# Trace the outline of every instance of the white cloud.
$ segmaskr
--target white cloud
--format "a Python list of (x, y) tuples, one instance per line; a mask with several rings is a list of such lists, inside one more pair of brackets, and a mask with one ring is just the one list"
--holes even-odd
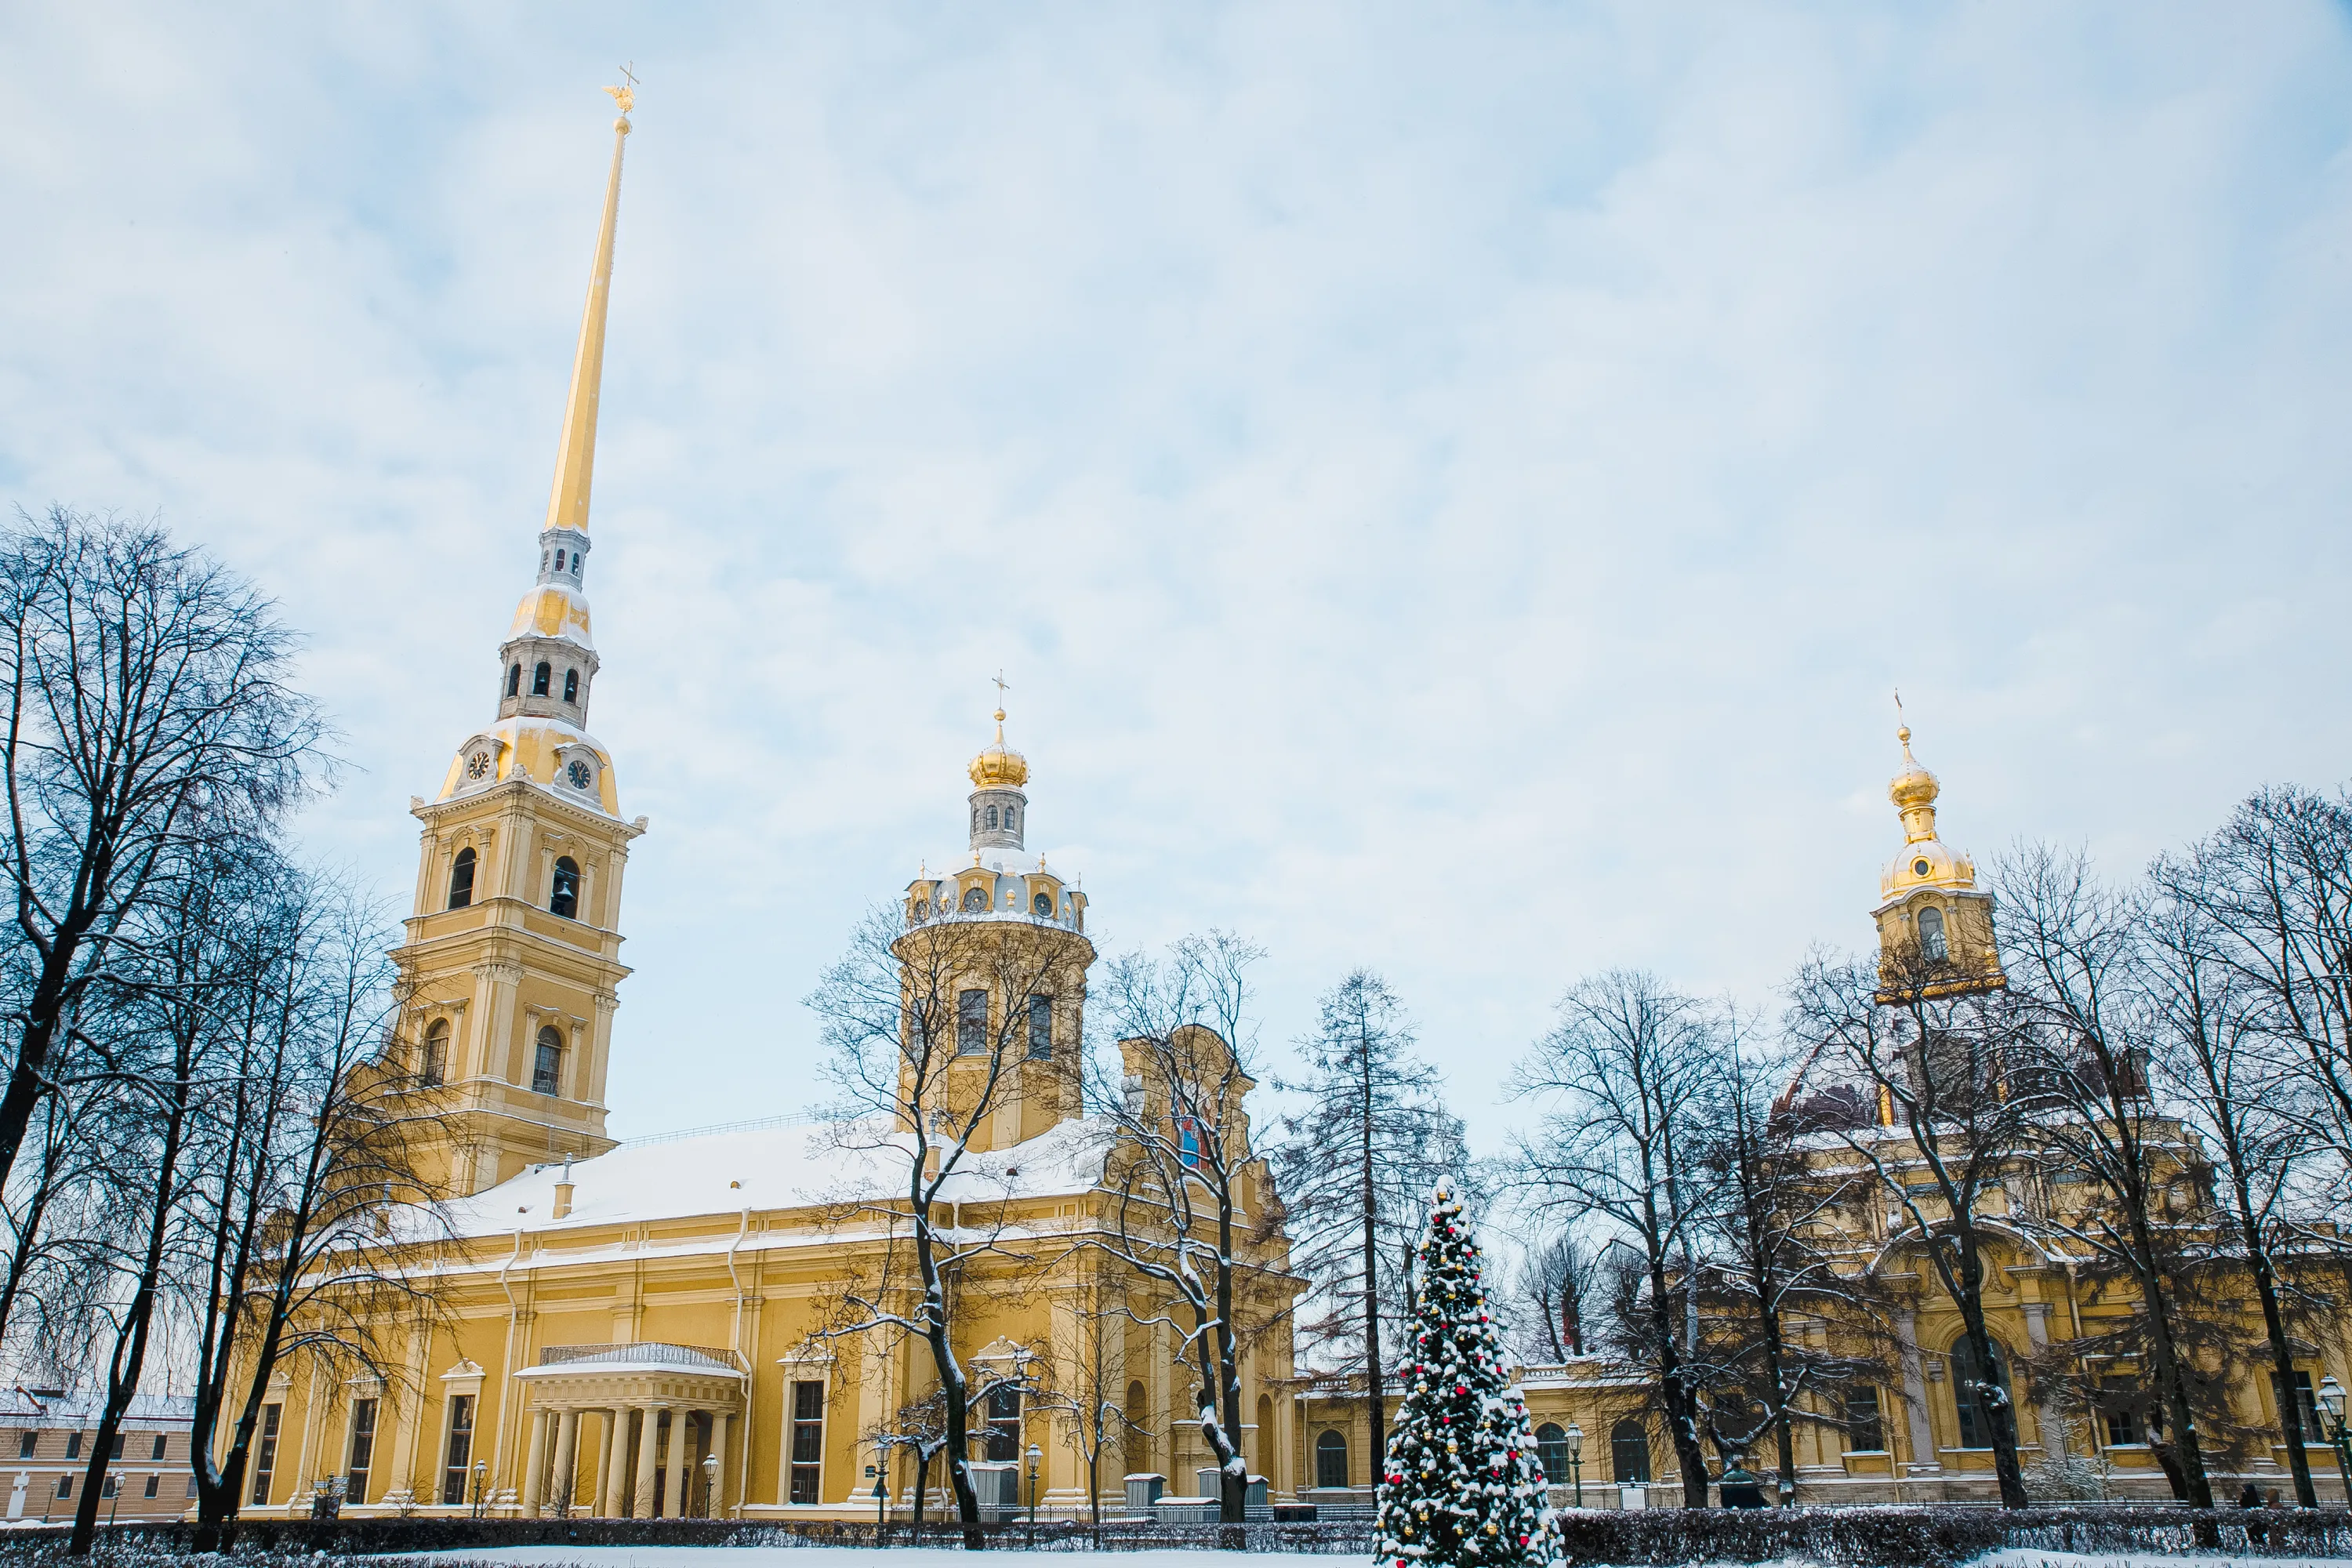
[(805, 1097), (811, 1028), (796, 1004), (858, 910), (958, 840), (963, 761), (985, 738), (986, 674), (1006, 667), (1042, 837), (1120, 944), (1225, 924), (1269, 946), (1268, 1037), (1302, 1029), (1316, 990), (1360, 962), (1389, 971), (1484, 1131), (1500, 1074), (1576, 973), (1623, 962), (1759, 1000), (1808, 942), (1859, 943), (1892, 834), (1889, 686), (1902, 683), (1955, 840), (1986, 856), (2021, 834), (2085, 840), (2119, 867), (2203, 828), (2255, 782), (2343, 777), (2347, 557), (2347, 37), (2340, 11), (2284, 4), (2213, 14), (2155, 7), (1448, 9), (1306, 5), (1108, 10), (573, 8), (555, 14), (19, 9), (1, 23), (0, 192), (15, 234), (0, 307), (0, 494), (164, 514), (281, 595), (362, 770), (312, 823), (316, 841), (404, 896), (415, 839), (403, 808), (489, 707), (497, 641), (531, 563), (607, 147), (602, 83), (633, 50), (645, 83), (629, 153), (590, 574), (603, 656), (593, 727), (615, 749), (625, 807), (655, 820), (632, 861), (614, 1124), (643, 1131)]

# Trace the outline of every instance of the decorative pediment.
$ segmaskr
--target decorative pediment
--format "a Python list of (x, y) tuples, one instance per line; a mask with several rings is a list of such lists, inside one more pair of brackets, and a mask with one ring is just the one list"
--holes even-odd
[(441, 1376), (439, 1380), (446, 1384), (455, 1384), (469, 1381), (479, 1384), (485, 1375), (481, 1367), (468, 1359), (462, 1359)]

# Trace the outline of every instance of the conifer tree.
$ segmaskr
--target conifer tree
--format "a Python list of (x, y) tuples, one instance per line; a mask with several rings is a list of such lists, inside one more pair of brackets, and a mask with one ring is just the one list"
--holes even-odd
[(1488, 1311), (1476, 1248), (1449, 1183), (1439, 1183), (1416, 1260), (1419, 1284), (1402, 1404), (1383, 1466), (1374, 1552), (1377, 1568), (1407, 1568), (1414, 1563), (1550, 1566), (1559, 1559), (1557, 1528), (1525, 1406), (1506, 1384), (1499, 1335)]

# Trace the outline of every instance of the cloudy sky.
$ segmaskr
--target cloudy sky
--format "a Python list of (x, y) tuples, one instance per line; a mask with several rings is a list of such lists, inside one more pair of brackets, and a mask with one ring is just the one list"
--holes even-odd
[(1761, 1005), (1809, 944), (1858, 947), (1897, 827), (1885, 796), (1899, 684), (1955, 844), (1988, 858), (2025, 835), (2085, 845), (2118, 872), (2210, 826), (2252, 785), (2344, 781), (2352, 628), (2352, 29), (2340, 5), (1388, 5), (11, 6), (0, 11), (0, 502), (154, 514), (260, 580), (310, 637), (306, 676), (341, 726), (346, 782), (304, 825), (311, 845), (406, 908), (416, 837), (405, 806), (493, 709), (497, 644), (532, 568), (610, 140), (604, 85), (630, 59), (642, 80), (624, 195), (590, 569), (603, 664), (591, 725), (615, 754), (625, 812), (653, 819), (630, 864), (613, 1128), (635, 1133), (794, 1109), (814, 1098), (808, 990), (862, 910), (961, 847), (965, 778), (1003, 668), (1032, 777), (1033, 844), (1083, 878), (1107, 952), (1223, 926), (1263, 943), (1263, 1039), (1277, 1060), (1349, 966), (1387, 974), (1488, 1145), (1514, 1117), (1498, 1087), (1575, 976), (1622, 963)]

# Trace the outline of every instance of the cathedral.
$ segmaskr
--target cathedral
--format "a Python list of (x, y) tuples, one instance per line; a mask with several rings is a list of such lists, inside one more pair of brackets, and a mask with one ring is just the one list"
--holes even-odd
[[(366, 1325), (377, 1369), (290, 1358), (276, 1371), (244, 1486), (249, 1511), (302, 1512), (331, 1490), (346, 1512), (870, 1520), (883, 1493), (902, 1519), (918, 1480), (906, 1428), (937, 1387), (929, 1352), (912, 1335), (842, 1331), (842, 1280), (887, 1271), (897, 1232), (844, 1224), (845, 1205), (886, 1203), (890, 1173), (811, 1118), (790, 1116), (621, 1144), (606, 1130), (614, 1016), (630, 970), (620, 961), (626, 863), (648, 820), (625, 816), (614, 759), (588, 726), (598, 662), (587, 595), (598, 400), (630, 93), (614, 90), (621, 110), (545, 526), (531, 580), (499, 645), (484, 725), (460, 740), (435, 797), (411, 801), (421, 832), (412, 912), (397, 953), (399, 1017), (383, 1068), (422, 1127), (415, 1173), (445, 1202), (405, 1254), (430, 1302), (391, 1310)], [(982, 935), (988, 952), (943, 977), (954, 1025), (1020, 1038), (1006, 1088), (965, 1142), (994, 1223), (1052, 1244), (969, 1259), (955, 1281), (958, 1353), (996, 1384), (973, 1415), (985, 1470), (1055, 1510), (1121, 1499), (1124, 1476), (1154, 1473), (1186, 1493), (1209, 1458), (1192, 1407), (1192, 1380), (1161, 1291), (1082, 1242), (1114, 1226), (1116, 1141), (1080, 1102), (1077, 1074), (1092, 948), (1086, 893), (1026, 846), (1031, 831), (1030, 761), (1005, 742), (1003, 711), (968, 769), (964, 848), (895, 892), (894, 956), (947, 921)], [(1907, 1251), (1900, 1215), (1877, 1204), (1845, 1214), (1851, 1260), (1890, 1289), (1901, 1349), (1886, 1388), (1852, 1392), (1834, 1420), (1801, 1428), (1796, 1480), (1804, 1501), (1935, 1501), (1990, 1495), (1983, 1418), (1953, 1374), (1958, 1318)], [(1361, 1387), (1295, 1367), (1286, 1315), (1297, 1291), (1269, 1184), (1248, 1158), (1244, 1078), (1229, 1113), (1253, 1223), (1241, 1289), (1259, 1321), (1240, 1360), (1243, 1456), (1271, 1498), (1362, 1506), (1374, 1481)], [(1672, 1505), (1680, 1484), (1639, 1373), (1594, 1355), (1518, 1370), (1557, 1500), (1606, 1507)], [(1937, 780), (1912, 758), (1908, 729), (1889, 793), (1903, 835), (1870, 910), (1884, 954), (1925, 960), (1938, 994), (2001, 985), (1991, 897), (1937, 828)], [(2072, 1261), (2008, 1231), (1988, 1299), (2004, 1353), (2032, 1353), (2130, 1310), (2079, 1279)], [(2019, 1378), (2015, 1402), (2027, 1462), (2066, 1453), (2095, 1460), (2120, 1492), (2163, 1492), (2144, 1431), (2060, 1409)], [(1084, 1342), (1076, 1365), (1122, 1412), (1112, 1451), (1088, 1454), (1057, 1358)], [(2238, 1473), (2268, 1486), (2284, 1472), (2278, 1453), (2251, 1454)], [(2278, 1394), (2249, 1385), (2240, 1402), (2257, 1426)], [(2302, 1385), (2347, 1368), (2312, 1347)], [(1825, 1321), (1797, 1329), (1826, 1342), (1842, 1331)], [(1024, 977), (1010, 987), (980, 974), (992, 964)]]
[[(597, 658), (586, 592), (598, 397), (630, 94), (616, 89), (615, 142), (537, 570), (498, 649), (494, 714), (459, 742), (436, 797), (411, 803), (422, 828), (412, 914), (396, 954), (400, 1016), (382, 1070), (425, 1133), (414, 1154), (418, 1183), (446, 1200), (406, 1252), (430, 1281), (430, 1305), (365, 1324), (382, 1376), (318, 1361), (281, 1363), (265, 1406), (245, 1487), (248, 1511), (304, 1511), (325, 1490), (350, 1514), (465, 1512), (664, 1517), (872, 1517), (877, 1482), (907, 1506), (916, 1460), (900, 1438), (937, 1384), (928, 1350), (909, 1334), (840, 1332), (842, 1280), (887, 1275), (904, 1241), (844, 1217), (889, 1202), (888, 1131), (863, 1147), (804, 1115), (619, 1143), (605, 1131), (613, 1021), (629, 970), (620, 960), (625, 865), (648, 820), (625, 816), (614, 760), (588, 727)], [(1206, 1464), (1184, 1359), (1161, 1298), (1076, 1239), (1109, 1226), (1111, 1142), (1077, 1095), (1088, 942), (1087, 894), (1026, 847), (1030, 763), (1004, 742), (1003, 711), (969, 770), (967, 849), (950, 869), (919, 875), (895, 897), (910, 942), (949, 924), (972, 940), (952, 946), (954, 1029), (1000, 1029), (1019, 1041), (1004, 1086), (968, 1140), (970, 1178), (945, 1198), (1045, 1244), (965, 1261), (953, 1282), (960, 1355), (987, 1392), (972, 1415), (981, 1466), (998, 1507), (1034, 1484), (1045, 1507), (1068, 1507), (1139, 1470), (1189, 1479)], [(1292, 1490), (1287, 1277), (1278, 1232), (1253, 1243), (1241, 1289), (1265, 1324), (1240, 1358), (1244, 1458), (1277, 1493)], [(1066, 1406), (1042, 1407), (1077, 1368), (1121, 1409), (1112, 1449), (1088, 1464)], [(1230, 1129), (1255, 1202), (1270, 1193), (1247, 1150), (1247, 1109), (1234, 1104)], [(931, 1465), (932, 1510), (952, 1511)], [(1013, 994), (993, 994), (991, 977), (1019, 974)]]

